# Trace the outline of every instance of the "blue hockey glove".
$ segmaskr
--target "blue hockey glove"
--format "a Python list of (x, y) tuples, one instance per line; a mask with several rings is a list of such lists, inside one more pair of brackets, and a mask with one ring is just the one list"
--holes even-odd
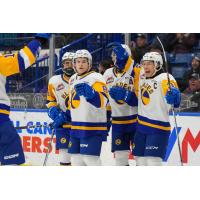
[(116, 100), (118, 98), (116, 98), (118, 90), (118, 87), (115, 87), (115, 86), (111, 88), (110, 87), (109, 94), (111, 97), (112, 98)]
[(28, 47), (36, 58), (38, 57), (41, 49), (41, 42), (40, 41), (35, 39), (36, 40), (33, 40), (27, 44)]
[(48, 112), (48, 116), (53, 120), (59, 115), (60, 111), (60, 109), (54, 106), (50, 108), (49, 108)]
[(180, 104), (181, 100), (181, 94), (179, 90), (180, 89), (174, 88), (176, 87), (171, 87), (171, 90), (167, 92), (165, 97), (168, 104), (170, 104), (174, 105), (175, 108), (178, 108)]
[(85, 83), (82, 83), (75, 85), (75, 88), (77, 95), (82, 96), (83, 96), (88, 100), (93, 99), (95, 97), (95, 93), (96, 93), (94, 89), (92, 87)]
[(46, 46), (48, 42), (51, 35), (50, 33), (38, 33), (35, 35), (35, 39), (39, 41), (40, 42), (42, 47)]
[(113, 52), (116, 56), (115, 61), (115, 63), (114, 63), (116, 66), (117, 67), (121, 70), (123, 70), (124, 69), (129, 57), (128, 52), (121, 46), (123, 45), (118, 45), (120, 46), (117, 46), (113, 48)]
[(60, 110), (59, 114), (57, 116), (54, 120), (53, 124), (53, 128), (57, 128), (63, 124), (63, 123), (68, 122), (69, 122), (69, 119), (67, 114)]
[(119, 101), (119, 100), (127, 102), (129, 99), (131, 91), (130, 93), (130, 91), (125, 89), (121, 87), (115, 86), (117, 87), (112, 87), (109, 92), (110, 96), (117, 101)]

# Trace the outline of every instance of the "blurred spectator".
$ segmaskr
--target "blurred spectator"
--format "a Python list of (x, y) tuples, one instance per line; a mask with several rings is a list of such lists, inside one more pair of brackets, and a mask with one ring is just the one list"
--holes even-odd
[(144, 54), (148, 51), (148, 47), (146, 35), (144, 34), (138, 33), (140, 34), (137, 34), (136, 42), (135, 47), (132, 47), (131, 52), (132, 50), (132, 55), (133, 59), (137, 62), (135, 63), (140, 63), (141, 60)]
[[(156, 35), (150, 46), (150, 48), (158, 50), (160, 49), (161, 51), (161, 47), (159, 41), (157, 40), (157, 36), (158, 36), (162, 43), (165, 49), (165, 51), (170, 52), (173, 50), (174, 46), (174, 45), (176, 42), (176, 34), (174, 33), (160, 33), (156, 34)], [(156, 52), (158, 52), (157, 50)]]
[(200, 78), (199, 74), (195, 73), (194, 73), (190, 75), (189, 80), (189, 85), (186, 89), (182, 95), (182, 103), (181, 107), (186, 109), (182, 109), (182, 111), (196, 111), (194, 112), (200, 111)]
[(197, 56), (194, 56), (191, 62), (191, 69), (188, 70), (184, 75), (181, 80), (178, 80), (178, 84), (181, 91), (184, 91), (188, 86), (189, 80), (192, 74), (196, 74), (195, 73), (199, 75), (200, 77), (200, 57), (196, 55)]
[(187, 76), (189, 76), (194, 73), (195, 73), (199, 74), (200, 77), (200, 58), (197, 54), (196, 56), (193, 57), (191, 64), (191, 69), (187, 72)]
[(149, 52), (156, 52), (162, 55), (162, 49), (160, 45), (156, 44), (153, 44), (149, 46)]
[(200, 78), (199, 74), (195, 73), (191, 74), (188, 78), (189, 85), (188, 88), (185, 89), (184, 93), (187, 94), (194, 94), (196, 92), (200, 92)]
[(100, 73), (103, 75), (106, 70), (112, 67), (113, 67), (114, 64), (112, 60), (110, 59), (106, 59), (102, 61), (101, 61), (98, 67), (99, 74)]
[(191, 52), (192, 48), (196, 45), (197, 41), (197, 37), (196, 34), (192, 33), (176, 33), (176, 41), (174, 45), (173, 52), (174, 53), (186, 53)]

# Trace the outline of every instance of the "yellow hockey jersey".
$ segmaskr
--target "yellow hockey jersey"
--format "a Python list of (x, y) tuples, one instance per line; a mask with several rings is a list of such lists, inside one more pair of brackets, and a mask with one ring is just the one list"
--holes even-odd
[(4, 55), (0, 55), (0, 121), (3, 120), (7, 120), (10, 112), (10, 101), (6, 93), (5, 84), (6, 86), (6, 77), (17, 73), (21, 72), (30, 66), (35, 62), (40, 49), (40, 44), (38, 41), (34, 40), (22, 49), (14, 54)]
[[(106, 135), (107, 133), (107, 120), (106, 107), (108, 100), (108, 98), (107, 87), (102, 75), (98, 73), (91, 71), (81, 76), (78, 76), (78, 74), (75, 74), (70, 78), (69, 83), (69, 99), (71, 118), (71, 134), (75, 137), (81, 138), (93, 135)], [(89, 85), (97, 92), (98, 92), (98, 97), (99, 98), (94, 101), (99, 101), (93, 103), (86, 100), (87, 99), (83, 96), (78, 96), (76, 93), (75, 88), (74, 90), (75, 86), (76, 85), (80, 83), (85, 83)]]
[[(170, 131), (169, 114), (170, 105), (166, 102), (165, 96), (167, 92), (169, 87), (168, 88), (167, 74), (165, 73), (161, 73), (156, 76), (153, 78), (145, 78), (144, 74), (144, 70), (142, 69), (140, 73), (139, 82), (138, 104), (138, 130), (145, 133), (154, 133), (159, 132), (164, 133)], [(169, 74), (170, 82), (173, 86), (178, 88), (177, 84), (173, 76)]]
[[(131, 106), (126, 103), (122, 101), (116, 101), (109, 96), (109, 100), (111, 108), (112, 124), (112, 129), (114, 129), (114, 131), (121, 131), (126, 132), (133, 131), (135, 128), (136, 123), (137, 119), (137, 106)], [(130, 56), (125, 67), (124, 71), (120, 73), (118, 72), (117, 71), (115, 67), (106, 70), (106, 71), (103, 76), (105, 80), (108, 87), (108, 90), (114, 86), (119, 86), (134, 92), (135, 90), (136, 79), (132, 78), (134, 77), (134, 69), (138, 69), (133, 67), (135, 65), (134, 61)]]

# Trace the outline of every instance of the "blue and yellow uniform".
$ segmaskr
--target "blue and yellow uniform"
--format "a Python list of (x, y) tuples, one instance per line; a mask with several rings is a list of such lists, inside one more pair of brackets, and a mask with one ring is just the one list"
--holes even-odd
[[(167, 146), (171, 128), (169, 120), (169, 113), (170, 105), (166, 101), (165, 97), (169, 87), (168, 85), (167, 74), (161, 70), (156, 73), (153, 77), (149, 78), (145, 78), (144, 72), (143, 68), (139, 75), (139, 80), (138, 85), (139, 89), (138, 94), (138, 123), (137, 132), (135, 138), (135, 147), (133, 151), (135, 156), (150, 156), (164, 158)], [(178, 88), (177, 84), (173, 76), (169, 74), (170, 82), (174, 87)]]
[[(48, 86), (47, 103), (46, 105), (49, 110), (52, 107), (56, 107), (64, 112), (67, 110), (69, 101), (69, 93), (68, 95), (69, 89), (69, 77), (64, 74), (60, 74), (62, 75), (56, 75), (50, 78)], [(55, 129), (56, 137), (56, 149), (60, 150), (59, 154), (61, 158), (65, 157), (65, 159), (61, 159), (60, 162), (61, 164), (66, 163), (70, 163), (70, 157), (67, 152), (70, 135), (70, 133), (71, 125), (69, 121), (68, 123), (64, 123)]]
[(6, 93), (5, 84), (6, 86), (6, 77), (11, 75), (16, 74), (21, 72), (33, 64), (34, 64), (41, 48), (40, 43), (36, 40), (32, 40), (29, 44), (19, 51), (14, 54), (4, 55), (0, 55), (0, 163), (3, 165), (17, 164), (21, 164), (25, 162), (25, 160), (20, 138), (13, 126), (13, 125), (9, 118), (10, 110), (10, 101)]
[[(75, 74), (70, 78), (69, 83), (69, 96), (71, 119), (71, 128), (69, 148), (69, 153), (98, 156), (100, 155), (102, 142), (106, 139), (107, 135), (107, 113), (106, 109), (108, 101), (108, 94), (107, 87), (102, 75), (93, 71), (91, 71), (81, 75)], [(83, 96), (77, 95), (75, 89), (76, 85), (81, 83), (87, 83), (91, 87), (92, 87), (95, 92), (95, 97), (91, 99), (87, 99)]]
[[(109, 100), (111, 108), (112, 124), (112, 152), (119, 151), (130, 150), (130, 144), (133, 143), (137, 120), (137, 106), (133, 100), (129, 103), (119, 100), (119, 101), (114, 99), (110, 96), (109, 95)], [(111, 68), (106, 70), (104, 74), (104, 78), (108, 87), (108, 91), (109, 90), (113, 87), (118, 86), (130, 91), (130, 92), (135, 93), (138, 80), (136, 75), (134, 75), (139, 73), (137, 67), (134, 67), (135, 63), (133, 59), (132, 59), (130, 55), (124, 67), (124, 70), (120, 71), (118, 71), (116, 67)]]

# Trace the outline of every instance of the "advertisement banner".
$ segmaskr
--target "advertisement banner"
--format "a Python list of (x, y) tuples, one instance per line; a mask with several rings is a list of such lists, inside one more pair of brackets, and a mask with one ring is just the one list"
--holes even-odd
[[(20, 135), (22, 142), (26, 158), (26, 165), (39, 165), (39, 166), (43, 165), (48, 146), (51, 136), (52, 132), (48, 125), (51, 121), (47, 114), (47, 111), (42, 109), (40, 110), (30, 109), (26, 110), (20, 109), (21, 110), (13, 109), (11, 113), (10, 117), (13, 122), (15, 127), (36, 125), (39, 127), (18, 130), (18, 134)], [(184, 165), (200, 165), (200, 114), (196, 113), (181, 113), (176, 117), (178, 126), (177, 130), (179, 135), (181, 151)], [(178, 141), (176, 135), (176, 129), (174, 125), (174, 120), (173, 116), (170, 116), (170, 120), (172, 128), (167, 151), (165, 159), (164, 165), (171, 165), (180, 166), (180, 158), (178, 145)], [(103, 165), (114, 165), (114, 158), (111, 152), (111, 139), (109, 135), (108, 141), (103, 143), (101, 157)], [(56, 139), (54, 137), (52, 146), (48, 160), (47, 165), (59, 165), (58, 151), (55, 150), (55, 145)], [(130, 163), (134, 165), (134, 161)], [(40, 127), (40, 125), (44, 125)]]

